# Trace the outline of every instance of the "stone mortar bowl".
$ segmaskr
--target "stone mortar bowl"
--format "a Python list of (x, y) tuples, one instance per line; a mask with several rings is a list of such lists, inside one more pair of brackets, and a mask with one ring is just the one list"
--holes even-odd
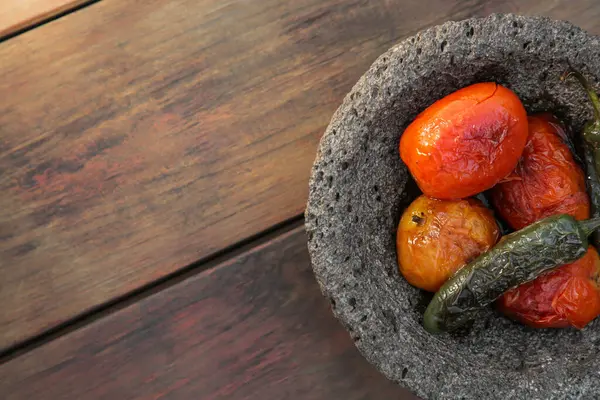
[(421, 397), (431, 399), (600, 399), (600, 321), (596, 320), (584, 329), (534, 330), (505, 319), (490, 307), (468, 332), (457, 335), (430, 336), (421, 326), (423, 312), (429, 297), (403, 280), (397, 269), (395, 243), (396, 228), (403, 209), (419, 194), (398, 154), (399, 137), (416, 115), (436, 100), (474, 82), (494, 81), (509, 87), (518, 94), (529, 112), (550, 111), (562, 118), (577, 132), (592, 114), (591, 108), (579, 84), (560, 82), (560, 76), (570, 65), (586, 74), (595, 86), (600, 76), (600, 40), (573, 25), (545, 18), (510, 15), (493, 15), (487, 18), (450, 22), (424, 31), (398, 44), (380, 57), (353, 88), (334, 115), (321, 142), (312, 173), (306, 223), (313, 269), (324, 295), (330, 299), (333, 311), (349, 332), (362, 354), (390, 379), (408, 388)]

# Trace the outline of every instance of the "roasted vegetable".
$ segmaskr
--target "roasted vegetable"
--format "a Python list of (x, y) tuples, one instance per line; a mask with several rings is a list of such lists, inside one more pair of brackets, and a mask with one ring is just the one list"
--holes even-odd
[(534, 328), (562, 328), (572, 326), (581, 329), (600, 314), (600, 296), (598, 281), (600, 270), (600, 259), (596, 250), (590, 246), (586, 255), (579, 260), (546, 273), (533, 280), (507, 292), (500, 297), (497, 302), (499, 310), (514, 319)]
[[(567, 134), (558, 120), (547, 113), (529, 117), (529, 137), (521, 159), (515, 170), (507, 180), (495, 186), (491, 191), (494, 204), (500, 215), (515, 229), (520, 229), (545, 217), (558, 214), (568, 214), (581, 221), (590, 217), (590, 204), (583, 171), (577, 163), (567, 142)], [(570, 311), (572, 315), (580, 314), (587, 315), (587, 310), (576, 308), (588, 306), (583, 300), (596, 298), (595, 292), (591, 292), (589, 283), (580, 284), (581, 278), (575, 279), (569, 271), (574, 270), (591, 257), (587, 256), (572, 264), (560, 267), (510, 291), (498, 300), (499, 309), (505, 314), (532, 326), (546, 327), (552, 324), (568, 326), (569, 322), (562, 311), (566, 301), (572, 301)], [(567, 295), (564, 286), (569, 282), (579, 283), (569, 286)], [(562, 287), (559, 282), (565, 283)]]
[(544, 219), (506, 236), (492, 249), (461, 269), (440, 288), (428, 306), (424, 318), (424, 328), (431, 333), (454, 330), (474, 319), (480, 309), (490, 304), (508, 290), (516, 287), (521, 284), (531, 281), (543, 273), (558, 266), (571, 263), (584, 256), (588, 248), (588, 236), (600, 226), (600, 219), (577, 221), (569, 215), (561, 214)]
[(590, 205), (583, 171), (577, 163), (564, 139), (566, 135), (556, 120), (546, 114), (529, 117), (529, 136), (521, 158), (513, 173), (504, 181), (496, 185), (491, 191), (492, 202), (500, 215), (513, 229), (520, 229), (548, 216), (559, 214), (568, 214), (579, 220), (590, 218)]
[(489, 189), (506, 176), (514, 169), (524, 148), (528, 136), (526, 111), (519, 99), (511, 90), (494, 83), (478, 83), (459, 90), (436, 102), (421, 113), (405, 130), (400, 141), (400, 155), (423, 193), (431, 197), (443, 199), (454, 199), (465, 198)]
[[(584, 160), (586, 171), (586, 185), (590, 200), (590, 211), (591, 217), (596, 218), (600, 217), (600, 181), (595, 169), (595, 163), (592, 149), (586, 145), (584, 145), (583, 152)], [(596, 231), (590, 237), (590, 242), (598, 249), (600, 249), (600, 232)]]
[[(586, 183), (591, 202), (591, 213), (593, 217), (600, 217), (600, 173), (598, 172), (600, 169), (600, 101), (596, 93), (583, 75), (578, 72), (573, 71), (564, 75), (563, 79), (573, 76), (579, 81), (586, 91), (593, 107), (594, 115), (594, 120), (589, 122), (585, 125), (582, 137), (583, 157), (586, 169)], [(600, 250), (600, 232), (595, 232), (591, 238), (592, 243)]]
[(592, 104), (594, 114), (594, 118), (592, 121), (588, 121), (585, 126), (582, 134), (583, 138), (591, 150), (594, 157), (594, 163), (596, 174), (600, 176), (600, 101), (596, 93), (582, 74), (578, 72), (573, 71), (566, 74), (565, 79), (571, 76), (575, 77), (585, 89)]
[(416, 287), (435, 292), (457, 270), (496, 244), (500, 234), (492, 212), (476, 199), (456, 200), (437, 200), (421, 195), (405, 211), (398, 226), (397, 239), (397, 254), (400, 271), (407, 281)]

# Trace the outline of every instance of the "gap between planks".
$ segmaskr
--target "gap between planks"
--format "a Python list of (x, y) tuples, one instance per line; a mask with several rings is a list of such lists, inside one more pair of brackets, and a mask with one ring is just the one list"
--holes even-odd
[(173, 273), (90, 310), (26, 340), (16, 344), (0, 352), (0, 364), (3, 364), (46, 344), (58, 338), (66, 335), (137, 302), (201, 273), (205, 272), (261, 246), (278, 237), (304, 226), (304, 213), (295, 216), (221, 250), (182, 268)]
[(10, 39), (44, 25), (63, 17), (76, 12), (82, 9), (99, 2), (103, 0), (81, 0), (71, 4), (67, 4), (63, 7), (48, 11), (37, 16), (33, 16), (28, 20), (15, 23), (14, 24), (4, 28), (0, 27), (0, 43), (4, 42)]

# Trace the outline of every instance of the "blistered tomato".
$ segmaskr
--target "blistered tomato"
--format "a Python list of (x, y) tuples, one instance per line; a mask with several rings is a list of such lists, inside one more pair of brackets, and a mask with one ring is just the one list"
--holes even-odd
[(439, 100), (422, 112), (405, 130), (400, 141), (400, 155), (423, 193), (429, 196), (442, 199), (455, 199), (468, 197), (489, 189), (506, 176), (514, 169), (524, 148), (528, 134), (526, 112), (520, 100), (511, 90), (494, 83), (478, 83), (459, 90)]
[(539, 277), (533, 281), (522, 285), (504, 294), (497, 302), (499, 309), (508, 316), (529, 326), (539, 328), (561, 328), (571, 326), (581, 329), (600, 314), (600, 295), (598, 283), (598, 279), (600, 272), (600, 259), (596, 250), (591, 245), (585, 256), (574, 263), (560, 267)]
[(579, 220), (587, 219), (590, 215), (590, 203), (586, 188), (584, 172), (575, 161), (569, 148), (564, 141), (565, 134), (559, 123), (548, 114), (529, 117), (529, 136), (522, 157), (513, 173), (503, 182), (492, 188), (492, 200), (500, 215), (515, 229), (520, 229), (545, 217), (561, 213), (568, 214)]
[(496, 244), (500, 235), (499, 230), (493, 215), (480, 201), (474, 199), (456, 200), (436, 200), (423, 195), (417, 198), (405, 211), (398, 226), (397, 239), (397, 253), (400, 272), (409, 283), (417, 287), (434, 292), (457, 270)]

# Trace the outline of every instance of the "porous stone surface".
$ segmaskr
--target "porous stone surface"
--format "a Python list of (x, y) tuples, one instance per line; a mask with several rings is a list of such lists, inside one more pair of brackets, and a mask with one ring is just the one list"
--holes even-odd
[(461, 334), (433, 336), (424, 331), (420, 322), (429, 297), (407, 283), (398, 272), (396, 263), (395, 232), (402, 210), (417, 194), (398, 153), (399, 139), (403, 131), (419, 112), (438, 99), (460, 88), (476, 82), (494, 81), (509, 87), (519, 95), (529, 112), (551, 111), (568, 121), (576, 131), (593, 114), (585, 96), (578, 84), (561, 82), (560, 77), (570, 64), (588, 76), (595, 85), (600, 74), (600, 41), (567, 22), (511, 15), (493, 15), (487, 18), (450, 22), (424, 31), (398, 44), (380, 57), (354, 87), (335, 114), (321, 142), (312, 173), (306, 223), (314, 272), (324, 294), (330, 299), (334, 313), (348, 330), (362, 354), (386, 376), (426, 399), (600, 399), (600, 321), (596, 320), (583, 330), (533, 330), (505, 319), (490, 308), (469, 331)]

